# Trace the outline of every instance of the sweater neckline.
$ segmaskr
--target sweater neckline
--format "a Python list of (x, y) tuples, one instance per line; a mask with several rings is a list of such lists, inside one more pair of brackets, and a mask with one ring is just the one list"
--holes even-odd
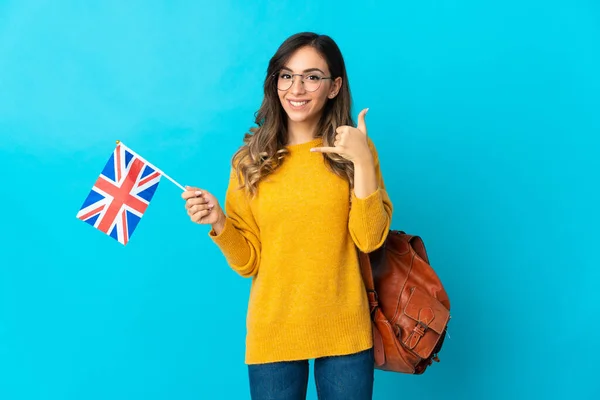
[(321, 137), (318, 138), (315, 138), (309, 141), (285, 146), (289, 151), (298, 151), (307, 150), (318, 145), (323, 142)]

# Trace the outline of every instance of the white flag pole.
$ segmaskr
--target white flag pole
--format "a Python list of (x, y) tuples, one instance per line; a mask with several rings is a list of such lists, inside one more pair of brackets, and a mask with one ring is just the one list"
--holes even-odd
[(174, 180), (166, 174), (161, 170), (156, 167), (140, 156), (120, 141), (118, 140), (116, 141), (117, 145), (120, 145), (125, 149), (131, 153), (136, 157), (142, 160), (149, 165), (155, 170), (159, 172), (160, 174), (180, 188), (183, 191), (187, 190), (183, 187), (183, 186)]

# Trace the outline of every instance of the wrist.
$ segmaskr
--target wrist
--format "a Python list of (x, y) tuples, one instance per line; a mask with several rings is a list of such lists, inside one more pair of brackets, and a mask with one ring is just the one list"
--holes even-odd
[(374, 165), (374, 160), (372, 154), (369, 152), (362, 155), (353, 160), (353, 165), (354, 163), (355, 168), (362, 168), (373, 167)]
[(213, 230), (217, 235), (221, 233), (225, 226), (226, 218), (227, 218), (225, 214), (221, 211), (219, 214), (217, 221), (211, 226)]
[(356, 159), (354, 163), (354, 193), (357, 198), (362, 199), (366, 198), (377, 190), (377, 177), (374, 158), (372, 154), (368, 154)]

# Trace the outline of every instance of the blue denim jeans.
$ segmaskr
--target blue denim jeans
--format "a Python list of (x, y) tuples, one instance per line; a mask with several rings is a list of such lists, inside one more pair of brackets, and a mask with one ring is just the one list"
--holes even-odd
[[(314, 377), (319, 400), (372, 400), (374, 377), (374, 369), (373, 348), (355, 354), (318, 358), (314, 362)], [(309, 364), (308, 360), (283, 362), (248, 365), (251, 396), (252, 400), (305, 400), (309, 375)]]

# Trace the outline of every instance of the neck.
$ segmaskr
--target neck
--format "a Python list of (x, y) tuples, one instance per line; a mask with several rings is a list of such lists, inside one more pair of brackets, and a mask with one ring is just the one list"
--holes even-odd
[(308, 121), (296, 122), (288, 120), (287, 129), (288, 136), (287, 141), (289, 145), (305, 143), (314, 139), (317, 128), (318, 121)]

